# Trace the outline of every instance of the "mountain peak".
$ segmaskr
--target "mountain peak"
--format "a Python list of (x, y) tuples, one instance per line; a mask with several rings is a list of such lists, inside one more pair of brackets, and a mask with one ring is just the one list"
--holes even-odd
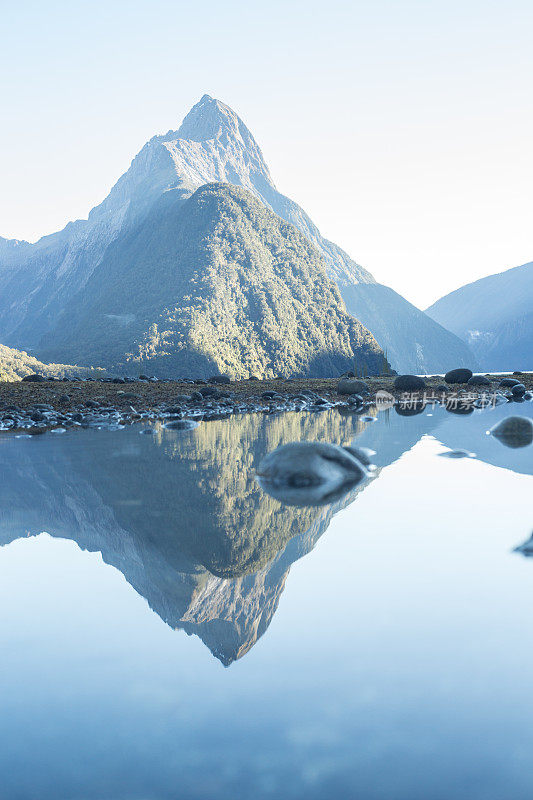
[(194, 105), (185, 117), (178, 131), (179, 138), (197, 141), (203, 141), (214, 139), (225, 129), (233, 133), (237, 133), (240, 121), (235, 113), (229, 107), (205, 93), (200, 100)]
[(247, 144), (252, 143), (257, 147), (252, 135), (235, 112), (227, 105), (205, 93), (200, 100), (194, 105), (184, 119), (177, 133), (178, 138), (201, 142), (218, 138), (225, 133), (243, 140)]

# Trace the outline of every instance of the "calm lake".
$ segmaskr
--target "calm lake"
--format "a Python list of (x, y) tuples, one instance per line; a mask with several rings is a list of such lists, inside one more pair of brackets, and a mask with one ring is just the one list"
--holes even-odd
[[(251, 415), (206, 423), (188, 432), (157, 427), (153, 435), (141, 435), (138, 425), (117, 431), (82, 430), (24, 438), (5, 433), (0, 440), (1, 485), (0, 558), (0, 797), (4, 800), (132, 800), (304, 798), (308, 800), (532, 800), (533, 693), (529, 684), (533, 636), (533, 560), (515, 551), (533, 532), (533, 446), (511, 449), (485, 432), (507, 414), (533, 415), (528, 401), (458, 416), (435, 406), (409, 418), (384, 410), (374, 422), (332, 409), (317, 414)], [(363, 445), (376, 451), (374, 474), (330, 507), (284, 506), (260, 488), (253, 473), (263, 456), (283, 443), (302, 440)], [(475, 458), (440, 458), (439, 453), (459, 447), (477, 454)]]

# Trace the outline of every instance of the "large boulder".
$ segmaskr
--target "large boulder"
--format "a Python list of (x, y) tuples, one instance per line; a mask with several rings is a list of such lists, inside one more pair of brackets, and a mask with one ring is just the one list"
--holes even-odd
[(337, 385), (337, 393), (340, 394), (350, 395), (355, 394), (363, 395), (369, 393), (369, 388), (366, 382), (355, 379), (342, 378)]
[(464, 368), (458, 368), (449, 371), (446, 373), (444, 379), (446, 383), (451, 384), (458, 384), (467, 383), (473, 375), (472, 371), (468, 369)]
[(199, 393), (203, 398), (208, 397), (215, 398), (220, 396), (220, 393), (216, 386), (207, 386), (200, 388)]
[(512, 387), (520, 384), (520, 381), (516, 379), (507, 377), (501, 380), (499, 384), (500, 387)]
[(511, 392), (513, 396), (513, 398), (519, 397), (523, 397), (526, 391), (526, 388), (524, 384), (520, 383), (515, 385), (511, 388)]
[(421, 377), (407, 374), (408, 375), (402, 375), (397, 377), (394, 382), (394, 389), (398, 391), (418, 391), (426, 388), (426, 382)]
[(491, 382), (486, 376), (482, 375), (474, 375), (468, 379), (467, 384), (470, 386), (491, 386)]
[(47, 380), (43, 375), (37, 374), (30, 374), (23, 377), (21, 381), (30, 382), (43, 382)]
[(220, 375), (215, 375), (209, 378), (208, 382), (212, 384), (231, 384), (231, 378), (225, 374)]

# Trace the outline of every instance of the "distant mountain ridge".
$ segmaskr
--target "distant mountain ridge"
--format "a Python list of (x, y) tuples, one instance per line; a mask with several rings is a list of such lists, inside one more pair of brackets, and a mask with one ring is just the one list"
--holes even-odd
[[(245, 124), (228, 106), (205, 94), (187, 115), (179, 129), (152, 138), (142, 149), (102, 203), (90, 212), (88, 219), (70, 223), (60, 232), (44, 237), (35, 244), (0, 239), (0, 340), (14, 347), (34, 348), (39, 356), (43, 351), (43, 345), (69, 316), (69, 305), (73, 297), (83, 290), (113, 242), (140, 225), (166, 191), (171, 190), (184, 200), (206, 183), (224, 182), (242, 187), (282, 218), (299, 229), (324, 257), (329, 274), (338, 285), (349, 312), (374, 334), (396, 368), (405, 371), (423, 372), (440, 371), (451, 366), (472, 365), (472, 356), (466, 345), (429, 320), (426, 315), (388, 288), (376, 283), (372, 275), (354, 261), (338, 246), (322, 237), (316, 226), (298, 205), (277, 191), (260, 149)], [(370, 294), (364, 287), (374, 286)]]
[(483, 370), (488, 371), (501, 371), (517, 369), (530, 370), (533, 366), (533, 261), (481, 279), (466, 285), (443, 297), (427, 309), (426, 313), (439, 323), (467, 342), (473, 351)]

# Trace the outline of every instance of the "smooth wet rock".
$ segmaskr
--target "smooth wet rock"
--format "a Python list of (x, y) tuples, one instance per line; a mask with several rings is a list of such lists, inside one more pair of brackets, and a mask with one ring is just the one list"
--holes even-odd
[(520, 381), (516, 379), (508, 377), (507, 377), (500, 380), (499, 387), (507, 387), (509, 388), (520, 384)]
[(450, 391), (449, 386), (448, 386), (445, 384), (439, 384), (438, 386), (437, 384), (436, 391), (439, 392), (446, 392)]
[(526, 388), (524, 384), (519, 383), (515, 385), (511, 388), (511, 392), (513, 396), (513, 398), (519, 398), (523, 397), (526, 391)]
[(344, 379), (341, 379), (337, 385), (337, 394), (349, 395), (356, 394), (361, 395), (370, 393), (369, 386), (363, 381), (348, 378)]
[(491, 381), (486, 377), (482, 375), (474, 375), (468, 379), (467, 384), (470, 386), (491, 386)]
[(23, 377), (21, 381), (28, 382), (43, 382), (47, 380), (43, 375), (37, 374), (30, 374)]
[(446, 383), (451, 384), (456, 384), (467, 383), (468, 381), (473, 375), (472, 371), (466, 368), (458, 368), (449, 371), (445, 374), (444, 379)]
[(499, 422), (490, 429), (489, 433), (500, 441), (504, 445), (511, 448), (518, 448), (530, 445), (533, 441), (533, 421), (531, 418), (516, 415), (507, 417)]
[(427, 387), (425, 380), (418, 376), (406, 374), (406, 375), (397, 376), (394, 382), (394, 389), (398, 391), (417, 391), (422, 390)]
[(256, 472), (261, 487), (275, 498), (288, 505), (297, 505), (302, 506), (327, 504), (339, 498), (369, 475), (365, 466), (351, 451), (336, 445), (316, 442), (293, 442), (279, 447), (274, 451), (263, 458)]

